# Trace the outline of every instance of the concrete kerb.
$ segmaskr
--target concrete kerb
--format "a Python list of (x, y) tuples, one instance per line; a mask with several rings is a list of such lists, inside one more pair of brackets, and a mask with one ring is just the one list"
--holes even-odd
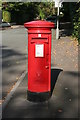
[(27, 71), (23, 72), (19, 79), (16, 83), (12, 90), (10, 92), (7, 96), (5, 100), (2, 105), (2, 109), (4, 110), (4, 109), (12, 97), (15, 91), (22, 81), (26, 75), (27, 73)]
[(13, 25), (10, 27), (0, 27), (0, 30), (12, 29), (15, 29), (25, 27), (22, 25)]
[(12, 24), (11, 29), (20, 28), (25, 27), (22, 25), (13, 25)]

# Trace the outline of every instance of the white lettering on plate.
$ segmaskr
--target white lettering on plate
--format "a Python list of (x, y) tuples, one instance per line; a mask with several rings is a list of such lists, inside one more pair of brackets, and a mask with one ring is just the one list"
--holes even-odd
[(44, 57), (44, 44), (36, 44), (35, 47), (35, 57)]
[(41, 37), (41, 34), (38, 34), (38, 37)]

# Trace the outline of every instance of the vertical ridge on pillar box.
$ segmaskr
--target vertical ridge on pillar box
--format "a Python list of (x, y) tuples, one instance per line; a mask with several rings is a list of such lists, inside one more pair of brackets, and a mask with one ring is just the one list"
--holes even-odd
[(54, 26), (54, 23), (38, 20), (40, 21), (35, 21), (24, 23), (24, 25), (28, 30), (28, 91), (34, 94), (35, 93), (43, 93), (50, 92), (51, 88), (51, 60), (51, 30)]

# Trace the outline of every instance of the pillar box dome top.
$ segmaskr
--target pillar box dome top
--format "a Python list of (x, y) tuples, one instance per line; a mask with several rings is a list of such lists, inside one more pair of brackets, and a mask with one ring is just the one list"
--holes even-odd
[(45, 21), (43, 20), (36, 20), (38, 21), (33, 21), (25, 23), (24, 24), (25, 28), (36, 28), (34, 27), (38, 28), (42, 28), (40, 27), (45, 28), (43, 27), (48, 28), (54, 28), (54, 23)]

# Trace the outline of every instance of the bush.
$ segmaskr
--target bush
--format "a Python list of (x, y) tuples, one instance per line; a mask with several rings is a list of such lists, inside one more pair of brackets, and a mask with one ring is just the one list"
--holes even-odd
[(79, 45), (80, 43), (80, 21), (76, 22), (74, 24), (74, 30), (72, 35), (74, 36), (72, 37), (76, 37), (78, 39)]
[(73, 37), (76, 37), (80, 45), (80, 10), (79, 3), (77, 3), (77, 7), (78, 7), (74, 16), (73, 25), (73, 35), (72, 33)]
[(10, 22), (11, 20), (11, 16), (10, 12), (6, 11), (3, 11), (2, 18), (3, 16), (3, 21), (6, 22)]

